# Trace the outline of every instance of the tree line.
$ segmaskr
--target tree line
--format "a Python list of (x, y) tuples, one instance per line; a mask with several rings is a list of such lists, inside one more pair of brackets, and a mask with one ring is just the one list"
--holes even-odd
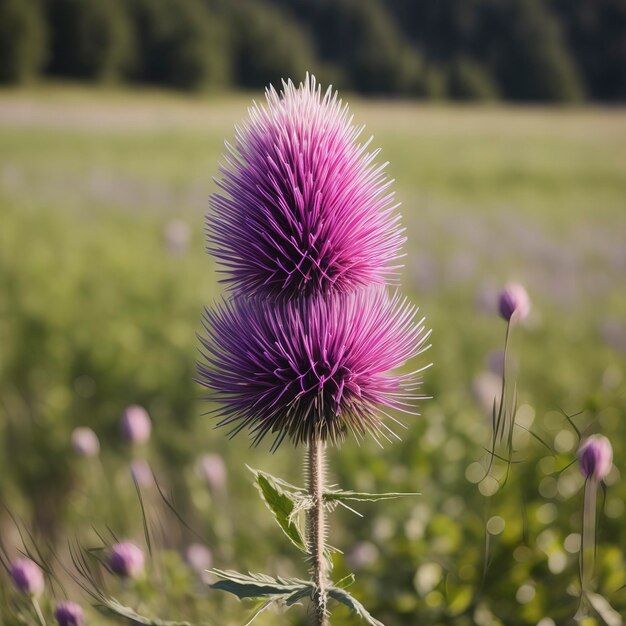
[(182, 89), (257, 88), (285, 77), (301, 78), (310, 70), (324, 83), (366, 94), (466, 100), (502, 99), (520, 101), (626, 100), (626, 0), (0, 0), (0, 82), (21, 84), (45, 76), (104, 82), (126, 82), (163, 85)]

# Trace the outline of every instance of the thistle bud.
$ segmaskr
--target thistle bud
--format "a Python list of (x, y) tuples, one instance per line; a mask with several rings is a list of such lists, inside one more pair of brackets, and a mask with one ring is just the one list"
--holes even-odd
[(124, 410), (120, 424), (121, 431), (124, 438), (129, 444), (143, 444), (149, 440), (151, 433), (151, 421), (147, 412), (143, 407), (136, 405), (131, 405)]
[(87, 427), (79, 427), (74, 429), (71, 436), (71, 441), (72, 447), (77, 455), (83, 457), (94, 457), (99, 454), (100, 446), (98, 437), (92, 429)]
[(76, 603), (69, 601), (62, 601), (57, 604), (54, 616), (60, 626), (84, 626), (84, 614), (81, 606)]
[(612, 466), (613, 451), (610, 441), (604, 435), (592, 435), (580, 447), (578, 453), (578, 461), (582, 473), (587, 479), (591, 479), (597, 481), (602, 481), (608, 474)]
[(513, 318), (519, 320), (526, 318), (530, 310), (530, 301), (527, 293), (524, 287), (520, 284), (510, 283), (501, 291), (499, 298), (499, 310), (501, 315), (507, 322)]
[(17, 558), (10, 564), (10, 574), (16, 588), (22, 593), (32, 596), (38, 596), (43, 592), (44, 586), (44, 580), (42, 571), (35, 562), (27, 558)]
[(131, 542), (123, 542), (112, 546), (108, 561), (108, 564), (113, 573), (123, 578), (135, 578), (143, 572), (145, 559), (142, 550)]

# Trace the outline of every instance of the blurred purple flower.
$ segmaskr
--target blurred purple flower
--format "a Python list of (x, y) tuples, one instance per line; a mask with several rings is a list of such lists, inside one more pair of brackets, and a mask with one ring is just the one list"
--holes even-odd
[(150, 487), (153, 483), (153, 473), (148, 463), (142, 459), (136, 459), (131, 462), (130, 467), (131, 475), (138, 486), (143, 487)]
[(610, 441), (604, 435), (591, 435), (580, 447), (578, 453), (578, 461), (582, 473), (586, 478), (598, 481), (603, 480), (608, 474), (612, 466), (613, 452)]
[(100, 446), (98, 437), (92, 429), (87, 427), (78, 427), (73, 430), (71, 437), (71, 441), (72, 447), (77, 455), (85, 457), (93, 457), (99, 455)]
[(530, 310), (530, 301), (527, 293), (525, 289), (522, 285), (514, 283), (510, 283), (500, 292), (499, 303), (499, 310), (501, 315), (506, 321), (510, 321), (511, 319), (522, 320), (527, 317)]
[(59, 601), (57, 604), (54, 616), (60, 626), (84, 626), (84, 614), (81, 606), (74, 602), (68, 601)]
[(146, 410), (142, 407), (138, 405), (131, 405), (124, 410), (120, 423), (121, 432), (124, 438), (128, 443), (135, 444), (143, 444), (149, 440), (151, 433), (151, 420)]
[(200, 543), (192, 543), (187, 547), (185, 555), (186, 561), (195, 572), (202, 577), (211, 566), (213, 561), (213, 558), (211, 552), (208, 547)]
[(164, 238), (166, 247), (170, 254), (175, 255), (182, 255), (187, 251), (191, 234), (189, 224), (181, 219), (175, 219), (168, 221), (164, 228)]
[(504, 371), (505, 361), (505, 356), (503, 350), (497, 350), (490, 352), (487, 356), (487, 364), (490, 371), (498, 376), (502, 376)]
[(367, 567), (375, 563), (379, 556), (379, 550), (374, 543), (367, 541), (361, 541), (354, 546), (346, 555), (346, 562), (349, 568), (357, 570)]
[(225, 464), (221, 456), (217, 454), (204, 454), (198, 461), (198, 470), (201, 476), (207, 483), (211, 490), (218, 492), (225, 490), (227, 477)]
[(497, 402), (501, 394), (502, 381), (501, 377), (489, 371), (485, 371), (476, 375), (472, 383), (472, 393), (485, 412), (490, 415), (493, 409), (494, 401)]
[(135, 578), (143, 572), (145, 560), (142, 550), (134, 544), (130, 542), (122, 542), (112, 546), (108, 560), (108, 564), (110, 568), (114, 573), (123, 578)]
[(411, 414), (411, 403), (419, 398), (420, 371), (401, 374), (390, 373), (422, 352), (428, 335), (422, 321), (415, 321), (416, 309), (397, 295), (391, 298), (381, 286), (346, 294), (306, 298), (276, 303), (241, 297), (225, 303), (218, 310), (205, 312), (205, 337), (201, 338), (205, 363), (199, 363), (199, 382), (210, 390), (209, 398), (221, 404), (215, 411), (220, 420), (218, 425), (230, 427), (231, 436), (247, 427), (255, 445), (269, 432), (275, 434), (274, 449), (288, 436), (295, 442), (307, 443), (316, 437), (335, 443), (343, 440), (349, 431), (360, 437), (367, 432), (387, 438), (392, 432), (382, 419), (392, 408)]
[(355, 287), (396, 281), (400, 249), (405, 239), (394, 204), (394, 196), (382, 165), (373, 162), (379, 151), (367, 152), (367, 144), (357, 143), (363, 127), (353, 126), (348, 109), (330, 88), (323, 94), (313, 77), (308, 77), (298, 88), (290, 80), (279, 94), (271, 86), (266, 93), (268, 108), (256, 105), (249, 109), (249, 119), (236, 130), (236, 144), (228, 148), (217, 184), (225, 194), (213, 194), (210, 201), (212, 210), (207, 218), (209, 250), (222, 266), (223, 281), (236, 291), (248, 295), (255, 293), (287, 299), (300, 295), (350, 291)]
[(20, 557), (13, 560), (10, 565), (10, 575), (16, 588), (23, 593), (32, 596), (38, 596), (44, 591), (44, 580), (43, 573), (39, 566), (32, 560), (24, 557)]

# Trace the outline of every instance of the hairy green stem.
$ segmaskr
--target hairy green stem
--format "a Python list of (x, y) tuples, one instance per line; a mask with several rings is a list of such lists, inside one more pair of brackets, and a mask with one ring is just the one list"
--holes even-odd
[(311, 571), (315, 588), (313, 599), (313, 618), (312, 625), (317, 626), (329, 626), (327, 607), (327, 586), (328, 578), (325, 551), (326, 527), (325, 512), (323, 499), (325, 476), (325, 443), (317, 437), (309, 444), (307, 458), (307, 483), (312, 505), (307, 514), (307, 543), (308, 553), (311, 564)]

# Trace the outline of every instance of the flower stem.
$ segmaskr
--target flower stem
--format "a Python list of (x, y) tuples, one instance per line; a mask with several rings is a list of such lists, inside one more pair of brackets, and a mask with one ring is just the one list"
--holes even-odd
[(317, 626), (329, 626), (327, 611), (327, 566), (325, 554), (326, 522), (323, 498), (325, 473), (325, 444), (321, 439), (317, 438), (309, 443), (307, 459), (307, 482), (312, 505), (307, 514), (307, 543), (308, 553), (311, 564), (311, 571), (315, 588), (313, 599), (314, 608), (312, 625)]
[(35, 596), (31, 596), (31, 601), (33, 608), (41, 626), (46, 626), (46, 622), (41, 610), (39, 603)]

